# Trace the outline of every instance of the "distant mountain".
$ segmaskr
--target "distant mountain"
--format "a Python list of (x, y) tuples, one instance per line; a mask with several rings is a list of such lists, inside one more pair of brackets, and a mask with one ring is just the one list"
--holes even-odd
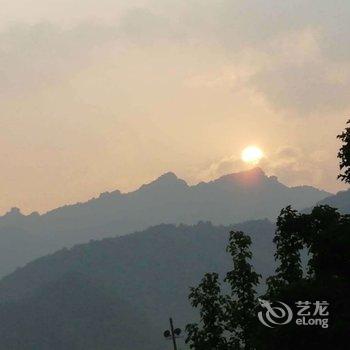
[(324, 205), (326, 204), (339, 209), (339, 211), (343, 214), (350, 214), (350, 190), (346, 190), (348, 191), (341, 191), (334, 195), (327, 197), (316, 204), (320, 205)]
[(34, 258), (45, 255), (49, 252), (57, 249), (57, 244), (55, 244), (49, 235), (41, 237), (35, 234), (33, 234), (15, 226), (10, 226), (6, 227), (0, 227), (0, 278), (13, 270), (17, 267), (25, 263), (30, 261)]
[(115, 349), (124, 350), (138, 349), (151, 350), (162, 349), (151, 335), (154, 331), (145, 317), (138, 313), (123, 300), (118, 299), (111, 291), (76, 273), (69, 273), (54, 282), (49, 283), (37, 291), (30, 297), (14, 302), (0, 304), (0, 350), (7, 350), (74, 350), (94, 350), (98, 349), (109, 350)]
[[(14, 268), (46, 253), (52, 252), (65, 246), (69, 247), (75, 244), (112, 236), (117, 234), (121, 235), (162, 223), (177, 223), (194, 224), (201, 220), (225, 225), (249, 220), (269, 218), (274, 221), (281, 208), (290, 204), (299, 209), (308, 207), (331, 194), (309, 186), (295, 187), (288, 187), (279, 182), (275, 176), (268, 177), (259, 167), (248, 171), (227, 175), (210, 182), (191, 186), (171, 173), (167, 173), (150, 183), (142, 186), (136, 191), (123, 194), (119, 191), (103, 193), (97, 198), (92, 199), (87, 202), (61, 207), (42, 215), (36, 213), (26, 216), (21, 214), (19, 210), (15, 208), (0, 218), (0, 256), (4, 256), (0, 274), (12, 271)], [(10, 236), (10, 230), (20, 232), (26, 245), (29, 237), (35, 237), (28, 245), (32, 254), (22, 254), (22, 245), (12, 244), (12, 254), (6, 262), (7, 253), (1, 248), (3, 239), (8, 241)]]
[[(195, 314), (188, 301), (189, 287), (197, 284), (205, 272), (216, 271), (222, 275), (233, 267), (229, 255), (224, 251), (228, 241), (228, 233), (234, 227), (214, 226), (209, 223), (200, 223), (194, 226), (178, 225), (160, 225), (144, 231), (124, 236), (96, 241), (62, 250), (32, 262), (0, 281), (0, 349), (22, 350), (26, 348), (13, 345), (14, 334), (21, 334), (21, 339), (30, 340), (33, 349), (91, 349), (82, 345), (84, 337), (88, 340), (95, 337), (111, 339), (115, 337), (115, 348), (123, 350), (147, 350), (146, 345), (139, 347), (134, 344), (123, 347), (118, 345), (117, 339), (122, 334), (128, 334), (127, 338), (132, 340), (137, 329), (142, 333), (135, 342), (143, 336), (144, 319), (148, 320), (146, 324), (148, 336), (156, 341), (156, 345), (166, 347), (167, 343), (162, 337), (163, 330), (168, 329), (168, 317), (173, 316), (177, 327), (184, 328), (185, 324), (195, 319)], [(272, 240), (275, 226), (267, 220), (249, 222), (235, 226), (235, 229), (242, 230), (250, 234), (253, 241), (254, 264), (259, 272), (265, 275), (270, 274), (274, 268)], [(60, 347), (49, 347), (50, 333), (54, 339), (61, 336), (66, 343)], [(115, 298), (111, 309), (107, 311), (106, 290), (109, 298)], [(111, 348), (96, 345), (95, 349), (105, 350)], [(99, 322), (99, 331), (92, 326)], [(67, 343), (80, 344), (77, 348)], [(75, 281), (75, 274), (82, 277)], [(122, 300), (125, 304), (125, 308), (120, 304)], [(91, 326), (91, 334), (87, 334)]]

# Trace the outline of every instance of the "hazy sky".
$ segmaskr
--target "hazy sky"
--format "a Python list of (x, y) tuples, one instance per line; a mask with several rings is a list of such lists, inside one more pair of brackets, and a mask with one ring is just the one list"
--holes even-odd
[(241, 150), (250, 143), (260, 146), (267, 156), (261, 165), (268, 174), (278, 176), (281, 181), (289, 185), (308, 184), (334, 191), (345, 188), (336, 181), (338, 144), (336, 136), (344, 127), (350, 113), (350, 2), (345, 0), (291, 0), (287, 1), (255, 0), (142, 0), (0, 0), (0, 158), (1, 162), (0, 214), (17, 205), (26, 213), (36, 210), (41, 212), (63, 204), (85, 200), (107, 190), (131, 190), (167, 171), (172, 171), (192, 184), (246, 168), (239, 159)]

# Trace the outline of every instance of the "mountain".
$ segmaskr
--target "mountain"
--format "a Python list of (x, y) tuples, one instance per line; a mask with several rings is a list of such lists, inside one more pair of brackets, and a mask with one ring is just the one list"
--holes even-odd
[(0, 227), (0, 277), (5, 275), (20, 265), (30, 261), (34, 258), (45, 255), (50, 251), (54, 251), (57, 246), (49, 236), (42, 235), (42, 237), (14, 226), (9, 226), (7, 227)]
[(347, 191), (341, 191), (336, 194), (332, 196), (327, 197), (316, 204), (320, 205), (329, 205), (333, 207), (338, 208), (341, 213), (344, 214), (350, 214), (350, 190), (345, 190)]
[(107, 289), (97, 284), (80, 274), (70, 273), (36, 291), (32, 296), (19, 301), (0, 304), (0, 350), (12, 350), (61, 350), (70, 349), (93, 350), (97, 349), (110, 350), (117, 348), (121, 350), (135, 349), (156, 350), (162, 349), (150, 335), (154, 332), (148, 321), (125, 302), (117, 298)]
[(328, 205), (334, 208), (337, 208), (341, 214), (350, 214), (350, 188), (349, 190), (339, 191), (337, 194), (329, 196), (321, 200), (316, 203), (311, 207), (305, 208), (305, 209), (301, 211), (305, 213), (309, 213), (311, 212), (313, 207), (317, 205)]
[[(87, 242), (91, 239), (99, 239), (129, 233), (162, 223), (183, 223), (191, 225), (201, 221), (210, 221), (216, 224), (228, 225), (234, 223), (250, 220), (267, 218), (274, 221), (281, 208), (290, 204), (299, 209), (308, 207), (331, 194), (309, 186), (293, 187), (288, 187), (279, 182), (275, 176), (268, 177), (259, 167), (248, 171), (227, 175), (206, 183), (204, 181), (192, 187), (172, 173), (167, 173), (150, 183), (142, 186), (136, 191), (124, 194), (119, 191), (107, 192), (85, 203), (64, 206), (41, 215), (37, 213), (25, 216), (16, 207), (0, 218), (0, 256), (3, 256), (0, 274), (9, 273), (15, 268), (27, 262), (44, 254), (50, 253), (65, 246), (69, 247), (75, 244)], [(12, 244), (11, 256), (6, 260), (7, 253), (2, 248), (2, 241), (6, 240), (8, 246), (12, 238), (10, 231), (15, 231), (23, 237), (23, 244)], [(29, 251), (22, 255), (22, 248), (25, 244)]]
[[(55, 339), (62, 335), (66, 336), (66, 341), (75, 344), (85, 337), (95, 315), (103, 326), (100, 333), (96, 335), (97, 329), (92, 332), (91, 337), (99, 336), (111, 339), (107, 329), (118, 334), (118, 329), (135, 325), (128, 333), (128, 338), (133, 338), (134, 329), (142, 330), (145, 318), (152, 327), (147, 328), (148, 336), (157, 341), (157, 346), (166, 346), (166, 341), (162, 337), (163, 330), (167, 329), (169, 316), (173, 317), (177, 327), (184, 329), (186, 323), (193, 321), (196, 315), (188, 301), (189, 287), (197, 285), (205, 272), (216, 271), (223, 276), (232, 266), (229, 255), (224, 251), (228, 241), (228, 233), (234, 227), (214, 226), (209, 223), (200, 223), (194, 226), (180, 225), (159, 225), (140, 232), (119, 237), (104, 239), (62, 250), (36, 260), (17, 270), (0, 281), (0, 326), (0, 349), (20, 350), (24, 348), (12, 346), (11, 340), (14, 334), (25, 334), (24, 339), (30, 339), (33, 349), (80, 349), (85, 347), (75, 347), (66, 343), (64, 347), (43, 347), (44, 342), (49, 340), (48, 332), (52, 332)], [(253, 243), (254, 264), (259, 272), (266, 276), (271, 273), (274, 268), (272, 239), (275, 227), (268, 219), (235, 225), (235, 229), (245, 231), (251, 235)], [(104, 311), (106, 306), (105, 291), (116, 300), (116, 306), (105, 316)], [(149, 349), (131, 344), (126, 350)], [(110, 349), (110, 347), (96, 346), (95, 349)], [(76, 281), (74, 275), (83, 276), (83, 281), (79, 277)], [(127, 306), (122, 308), (121, 302)], [(38, 331), (44, 327), (44, 332)], [(125, 349), (116, 345), (118, 349)], [(70, 322), (71, 328), (67, 327)]]

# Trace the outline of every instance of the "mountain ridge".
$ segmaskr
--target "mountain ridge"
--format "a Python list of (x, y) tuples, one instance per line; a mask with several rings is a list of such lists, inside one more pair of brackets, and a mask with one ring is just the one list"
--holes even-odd
[[(333, 195), (329, 196), (322, 200), (316, 203), (316, 205), (328, 205), (330, 206), (338, 209), (340, 213), (345, 214), (350, 214), (350, 189), (346, 190), (343, 190)], [(312, 209), (307, 207), (306, 211), (310, 211)]]
[(329, 192), (310, 185), (287, 186), (280, 182), (277, 177), (273, 175), (269, 176), (259, 167), (255, 167), (251, 169), (223, 175), (215, 179), (207, 181), (201, 181), (198, 183), (190, 186), (186, 181), (180, 178), (173, 172), (169, 171), (159, 176), (155, 179), (147, 183), (143, 184), (134, 190), (126, 192), (122, 192), (117, 189), (110, 191), (101, 192), (97, 197), (93, 197), (87, 200), (59, 206), (42, 213), (34, 211), (26, 215), (22, 213), (20, 208), (16, 207), (12, 207), (9, 211), (2, 215), (0, 215), (0, 220), (6, 217), (13, 216), (11, 217), (19, 216), (27, 218), (32, 217), (38, 217), (48, 215), (60, 210), (63, 209), (91, 203), (98, 200), (128, 195), (132, 195), (142, 189), (148, 188), (163, 183), (167, 185), (176, 183), (178, 184), (182, 184), (187, 188), (195, 188), (199, 186), (232, 181), (236, 180), (243, 181), (245, 176), (250, 179), (254, 177), (262, 179), (268, 179), (277, 182), (284, 187), (292, 189), (305, 188), (318, 191), (328, 196), (336, 195)]
[[(297, 209), (309, 207), (328, 196), (329, 193), (311, 187), (291, 188), (279, 182), (276, 177), (266, 175), (261, 168), (254, 168), (250, 170), (226, 175), (212, 181), (189, 185), (173, 173), (169, 172), (129, 193), (122, 193), (118, 190), (103, 193), (98, 197), (82, 203), (60, 207), (43, 214), (34, 213), (24, 216), (19, 209), (14, 208), (0, 219), (0, 254), (2, 261), (0, 268), (0, 277), (33, 259), (60, 249), (89, 241), (138, 231), (161, 223), (193, 225), (200, 221), (210, 221), (217, 225), (228, 225), (256, 219), (267, 219), (274, 221), (282, 208), (290, 204)], [(26, 254), (21, 253), (20, 234), (23, 238), (23, 243), (26, 247)], [(17, 232), (16, 244), (12, 244), (10, 232)], [(12, 247), (10, 251), (4, 250), (5, 246)], [(14, 257), (18, 257), (18, 262), (14, 261)]]

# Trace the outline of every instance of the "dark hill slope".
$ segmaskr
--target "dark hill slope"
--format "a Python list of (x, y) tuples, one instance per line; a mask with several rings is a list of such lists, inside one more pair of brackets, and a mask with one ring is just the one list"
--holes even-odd
[[(3, 279), (0, 283), (0, 299), (2, 303), (12, 300), (20, 301), (24, 298), (30, 298), (47, 285), (61, 279), (68, 273), (79, 273), (94, 281), (98, 285), (108, 289), (118, 298), (125, 301), (148, 318), (157, 331), (152, 335), (156, 338), (167, 324), (169, 316), (174, 316), (178, 326), (182, 327), (194, 317), (193, 311), (188, 302), (189, 287), (197, 284), (205, 272), (216, 271), (224, 275), (231, 267), (230, 259), (225, 250), (229, 232), (232, 227), (214, 226), (209, 223), (200, 223), (194, 226), (159, 225), (142, 232), (76, 246), (69, 250), (65, 249), (39, 259), (29, 264)], [(269, 273), (273, 270), (272, 240), (274, 225), (267, 220), (244, 223), (235, 227), (251, 234), (253, 241), (254, 263), (258, 271), (264, 274)]]
[(121, 350), (142, 349), (147, 350), (162, 349), (157, 344), (157, 340), (149, 336), (154, 333), (147, 320), (126, 303), (118, 298), (109, 290), (76, 273), (71, 273), (65, 275), (56, 281), (43, 286), (30, 297), (18, 301), (0, 304), (0, 350), (9, 350), (111, 350), (117, 349)]

